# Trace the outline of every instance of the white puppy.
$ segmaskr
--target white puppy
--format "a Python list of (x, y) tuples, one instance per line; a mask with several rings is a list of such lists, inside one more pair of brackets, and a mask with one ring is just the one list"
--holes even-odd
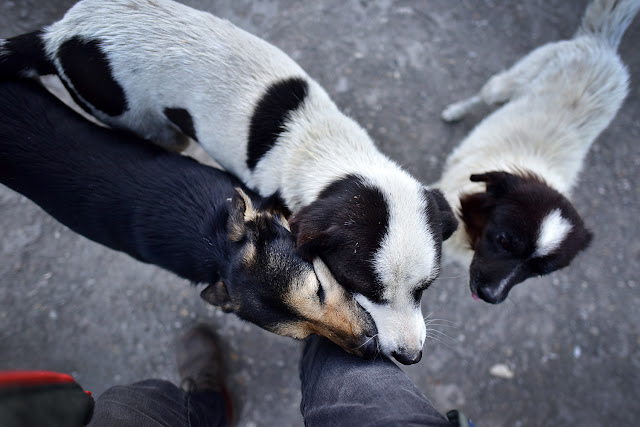
[(589, 245), (591, 234), (568, 199), (582, 166), (583, 160), (594, 140), (609, 124), (619, 109), (628, 91), (628, 73), (616, 52), (622, 35), (640, 8), (640, 0), (595, 0), (588, 6), (581, 25), (573, 39), (547, 44), (535, 50), (507, 70), (493, 76), (475, 96), (449, 106), (441, 115), (445, 121), (458, 120), (479, 104), (505, 104), (483, 120), (448, 157), (441, 179), (434, 186), (441, 188), (463, 224), (445, 245), (445, 254), (470, 267), (470, 285), (473, 296), (496, 304), (504, 300), (513, 286), (533, 276), (544, 275), (568, 265), (577, 254)]

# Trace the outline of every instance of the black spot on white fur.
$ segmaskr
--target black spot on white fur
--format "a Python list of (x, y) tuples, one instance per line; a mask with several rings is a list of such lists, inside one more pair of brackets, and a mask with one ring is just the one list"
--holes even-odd
[(36, 31), (34, 32), (21, 35), (9, 39), (0, 44), (0, 77), (5, 78), (24, 76), (33, 70), (40, 75), (54, 74), (56, 70), (51, 62), (46, 59), (44, 44), (41, 37), (43, 31)]
[(77, 36), (63, 42), (58, 51), (58, 56), (64, 75), (69, 81), (75, 92), (94, 108), (112, 117), (119, 116), (127, 110), (128, 106), (126, 97), (123, 89), (113, 76), (109, 60), (102, 50), (98, 39), (86, 40)]
[(269, 87), (256, 106), (251, 119), (247, 152), (247, 166), (253, 170), (262, 157), (275, 145), (277, 139), (285, 129), (285, 125), (291, 113), (299, 107), (307, 96), (308, 84), (303, 78), (294, 77), (275, 83)]
[[(531, 277), (545, 275), (568, 265), (578, 253), (589, 245), (592, 235), (586, 228), (581, 218), (567, 198), (549, 186), (540, 178), (531, 173), (514, 174), (503, 172), (490, 172), (480, 175), (472, 175), (472, 181), (482, 181), (487, 183), (486, 192), (471, 194), (461, 197), (461, 214), (474, 254), (470, 269), (471, 290), (485, 301), (492, 303), (498, 303), (504, 300), (513, 286)], [(558, 210), (571, 226), (571, 230), (557, 247), (550, 253), (541, 257), (535, 255), (541, 225), (545, 217), (554, 210)]]
[(375, 253), (380, 249), (382, 241), (386, 235), (389, 221), (389, 210), (383, 195), (379, 189), (365, 185), (361, 177), (350, 175), (334, 182), (322, 191), (316, 200), (291, 217), (290, 224), (293, 232), (297, 239), (298, 251), (306, 258), (310, 260), (318, 256), (328, 265), (332, 273), (341, 285), (350, 292), (363, 295), (374, 302), (382, 303), (383, 285), (375, 275), (373, 262)]
[(190, 114), (186, 109), (180, 108), (168, 108), (168, 107), (163, 110), (164, 115), (173, 123), (180, 129), (180, 131), (194, 140), (197, 141), (196, 133), (192, 116)]

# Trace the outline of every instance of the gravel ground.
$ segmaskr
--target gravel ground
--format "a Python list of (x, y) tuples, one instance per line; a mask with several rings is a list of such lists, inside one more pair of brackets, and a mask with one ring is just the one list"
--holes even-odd
[[(423, 296), (423, 312), (445, 323), (426, 345), (422, 362), (403, 368), (441, 411), (459, 407), (480, 426), (569, 426), (632, 425), (640, 416), (640, 321), (638, 213), (640, 209), (638, 182), (640, 161), (640, 18), (626, 33), (619, 51), (632, 76), (631, 92), (618, 116), (592, 147), (573, 199), (595, 236), (592, 246), (569, 267), (550, 276), (518, 286), (505, 304), (493, 306), (470, 299), (467, 271), (454, 265), (446, 265), (439, 280)], [(100, 246), (69, 231), (28, 200), (0, 186), (0, 369), (48, 369), (71, 373), (96, 396), (110, 386), (153, 377), (176, 380), (173, 343), (179, 333), (200, 320), (216, 325), (225, 342), (231, 387), (242, 399), (241, 426), (300, 426), (298, 365), (301, 343), (272, 335), (204, 304), (189, 284), (166, 272)], [(446, 104), (474, 93), (488, 77), (545, 42), (571, 37), (577, 27), (588, 0), (557, 0), (495, 1), (406, 0), (301, 2), (281, 0), (191, 0), (184, 3), (213, 12), (284, 49), (327, 89), (341, 108), (367, 128), (382, 150), (427, 184), (436, 180), (446, 155), (482, 117), (479, 113), (456, 125), (443, 124), (438, 115)], [(0, 38), (29, 31), (60, 18), (73, 0), (0, 1)], [(509, 379), (494, 375), (496, 365), (512, 374)]]

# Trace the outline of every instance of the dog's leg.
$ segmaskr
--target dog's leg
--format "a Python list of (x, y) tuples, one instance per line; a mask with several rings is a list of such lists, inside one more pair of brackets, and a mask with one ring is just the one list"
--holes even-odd
[(522, 67), (514, 66), (513, 68), (495, 75), (490, 78), (476, 95), (458, 102), (449, 105), (443, 110), (441, 118), (445, 121), (450, 122), (460, 120), (471, 111), (482, 104), (490, 106), (507, 102), (520, 87), (528, 82), (523, 79), (525, 74), (531, 73), (523, 73)]
[(509, 69), (494, 75), (488, 80), (477, 94), (464, 100), (451, 104), (444, 109), (441, 116), (443, 120), (449, 122), (461, 119), (472, 110), (483, 103), (489, 106), (506, 103), (530, 83), (547, 67), (553, 66), (554, 60), (569, 42), (561, 42), (542, 46), (520, 60)]
[(448, 105), (443, 111), (441, 115), (442, 119), (447, 122), (451, 122), (455, 121), (460, 120), (468, 113), (479, 105), (483, 103), (483, 99), (481, 98), (480, 93), (471, 97), (461, 101)]
[(44, 47), (44, 43), (41, 37), (42, 31), (36, 31), (31, 33), (25, 34), (4, 40), (0, 38), (0, 79), (23, 77), (34, 78), (41, 75), (55, 74), (56, 70), (53, 64), (46, 55)]
[(191, 140), (188, 136), (183, 133), (179, 131), (175, 131), (167, 130), (163, 135), (165, 136), (158, 139), (153, 139), (152, 142), (161, 147), (167, 150), (174, 152), (179, 153), (185, 150), (190, 144)]

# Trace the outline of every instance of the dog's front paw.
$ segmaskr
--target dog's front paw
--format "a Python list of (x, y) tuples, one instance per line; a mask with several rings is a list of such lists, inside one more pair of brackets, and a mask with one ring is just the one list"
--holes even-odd
[(473, 109), (480, 104), (482, 104), (482, 98), (478, 95), (469, 98), (452, 104), (445, 108), (441, 115), (442, 119), (447, 122), (451, 122), (461, 120), (466, 115)]
[(441, 118), (446, 122), (452, 122), (461, 120), (465, 116), (467, 112), (466, 106), (464, 102), (458, 102), (449, 105), (443, 110), (441, 114)]

